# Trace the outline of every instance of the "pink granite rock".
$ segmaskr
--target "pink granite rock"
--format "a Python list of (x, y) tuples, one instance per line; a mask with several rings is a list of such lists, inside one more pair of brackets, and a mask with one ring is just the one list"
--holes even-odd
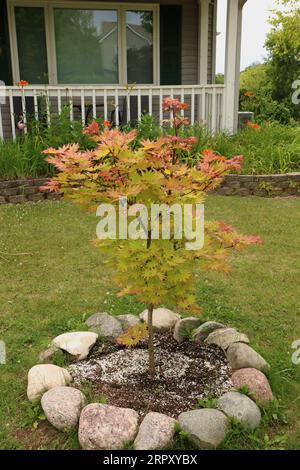
[(79, 423), (79, 441), (83, 449), (88, 450), (121, 450), (135, 438), (138, 430), (138, 416), (137, 412), (131, 409), (121, 408), (98, 403), (94, 403), (86, 406), (82, 411)]
[(252, 368), (244, 368), (246, 369), (241, 369), (234, 372), (231, 378), (232, 383), (236, 389), (241, 389), (244, 385), (248, 387), (249, 391), (255, 400), (259, 402), (264, 402), (271, 401), (274, 399), (272, 391), (268, 381), (265, 375), (260, 371), (256, 369)]
[(134, 442), (134, 450), (154, 450), (167, 448), (172, 443), (175, 432), (176, 420), (170, 417), (160, 413), (155, 412), (151, 412), (146, 415), (141, 424), (136, 438)]

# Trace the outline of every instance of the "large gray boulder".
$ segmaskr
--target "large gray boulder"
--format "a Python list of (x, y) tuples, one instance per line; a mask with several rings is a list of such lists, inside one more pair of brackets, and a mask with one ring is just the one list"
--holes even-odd
[(270, 368), (269, 364), (265, 360), (265, 359), (252, 348), (248, 345), (243, 343), (234, 343), (230, 345), (227, 351), (227, 359), (230, 365), (233, 369), (254, 368), (262, 371), (267, 370)]
[(122, 315), (118, 315), (116, 318), (121, 324), (124, 331), (126, 331), (131, 327), (136, 325), (141, 322), (140, 321), (139, 317), (135, 315), (129, 314), (126, 314)]
[[(168, 331), (174, 328), (176, 322), (180, 319), (179, 315), (168, 309), (164, 308), (158, 308), (153, 310), (153, 329), (157, 331)], [(147, 323), (148, 323), (148, 311), (146, 308), (140, 315), (140, 319)]]
[(88, 450), (121, 450), (127, 445), (133, 441), (137, 433), (138, 427), (138, 416), (137, 412), (131, 409), (124, 408), (120, 408), (103, 404), (94, 403), (86, 406), (82, 411), (79, 422), (79, 442), (83, 449)]
[(225, 439), (228, 425), (228, 419), (221, 411), (214, 409), (200, 409), (202, 410), (197, 410), (181, 413), (178, 418), (181, 429), (187, 433), (191, 441), (199, 448), (217, 448), (223, 441)]
[(121, 322), (115, 317), (110, 315), (105, 312), (101, 313), (97, 313), (88, 318), (85, 323), (90, 327), (90, 330), (98, 334), (101, 338), (106, 339), (112, 341), (122, 334), (123, 330)]
[(236, 330), (232, 328), (222, 328), (215, 331), (209, 334), (205, 341), (206, 344), (213, 344), (218, 346), (226, 351), (232, 343), (240, 342), (249, 343), (248, 337), (244, 333), (240, 333)]
[(224, 328), (224, 325), (220, 323), (212, 321), (208, 321), (199, 326), (194, 332), (193, 335), (193, 339), (196, 343), (200, 343), (204, 341), (208, 336), (211, 333), (221, 328)]
[(197, 318), (193, 317), (189, 317), (187, 318), (179, 319), (176, 323), (174, 329), (173, 336), (176, 341), (180, 344), (186, 340), (191, 339), (193, 330), (194, 330), (198, 327), (201, 322), (201, 320)]
[(85, 331), (83, 332), (70, 332), (62, 334), (53, 339), (52, 344), (53, 346), (58, 348), (67, 352), (78, 360), (82, 360), (85, 359), (96, 342), (99, 334), (92, 332)]
[(80, 390), (70, 387), (60, 386), (62, 387), (56, 387), (48, 391), (42, 396), (41, 405), (48, 421), (58, 430), (64, 430), (73, 428), (77, 426), (82, 408), (86, 405), (86, 401), (85, 397)]
[(38, 364), (31, 368), (28, 373), (28, 378), (27, 395), (29, 400), (33, 402), (39, 400), (44, 393), (49, 390), (55, 387), (61, 386), (65, 386), (71, 384), (72, 378), (68, 371), (65, 369), (52, 364)]
[(236, 419), (241, 422), (244, 427), (248, 429), (253, 430), (259, 426), (261, 419), (261, 413), (257, 405), (249, 398), (247, 396), (237, 392), (229, 392), (221, 396), (218, 400), (218, 409), (224, 412), (228, 416)]
[(156, 450), (163, 449), (171, 445), (174, 437), (175, 432), (176, 420), (166, 415), (155, 412), (151, 412), (146, 415), (141, 424), (136, 438), (134, 442), (134, 448), (137, 450)]
[(260, 402), (268, 402), (274, 399), (272, 391), (269, 383), (265, 375), (260, 371), (256, 369), (252, 368), (246, 368), (235, 371), (232, 375), (231, 380), (235, 388), (239, 389), (246, 386), (255, 401)]

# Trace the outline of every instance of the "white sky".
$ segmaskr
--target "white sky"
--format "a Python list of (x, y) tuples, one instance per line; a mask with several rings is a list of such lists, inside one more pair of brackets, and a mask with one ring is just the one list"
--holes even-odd
[[(276, 6), (276, 0), (248, 0), (243, 9), (243, 29), (242, 42), (241, 65), (241, 70), (253, 63), (262, 61), (266, 54), (264, 47), (264, 43), (268, 32), (270, 30), (270, 26), (267, 20), (270, 15), (270, 10)], [(226, 0), (218, 0), (218, 24), (217, 31), (221, 33), (221, 34), (217, 36), (217, 73), (224, 72), (225, 30), (226, 32)]]

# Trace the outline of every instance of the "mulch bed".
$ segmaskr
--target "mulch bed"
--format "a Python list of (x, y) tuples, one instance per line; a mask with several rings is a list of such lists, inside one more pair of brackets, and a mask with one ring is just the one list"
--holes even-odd
[(217, 398), (232, 388), (232, 384), (230, 380), (231, 371), (223, 351), (216, 346), (200, 345), (190, 341), (183, 342), (180, 346), (170, 333), (155, 333), (156, 378), (152, 381), (148, 373), (148, 354), (146, 341), (135, 348), (130, 349), (110, 344), (95, 347), (88, 360), (83, 361), (70, 365), (69, 370), (74, 380), (74, 385), (79, 387), (88, 382), (97, 394), (105, 397), (110, 405), (135, 409), (142, 416), (151, 411), (163, 413), (176, 418), (180, 413), (197, 407), (198, 400), (206, 398)]

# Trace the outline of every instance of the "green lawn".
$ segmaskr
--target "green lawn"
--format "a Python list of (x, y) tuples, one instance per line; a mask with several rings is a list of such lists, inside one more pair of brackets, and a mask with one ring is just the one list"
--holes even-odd
[[(87, 242), (95, 237), (96, 220), (94, 216), (81, 213), (78, 208), (65, 203), (47, 202), (43, 203), (0, 207), (0, 340), (5, 340), (7, 347), (7, 365), (0, 365), (0, 449), (29, 448), (70, 448), (78, 446), (75, 435), (58, 433), (44, 422), (39, 407), (30, 405), (26, 399), (26, 377), (28, 369), (36, 363), (38, 354), (54, 336), (66, 331), (83, 327), (83, 321), (86, 316), (102, 310), (111, 313), (139, 313), (144, 307), (132, 298), (118, 299), (114, 294), (101, 259), (101, 253)], [(271, 363), (272, 369), (269, 378), (279, 401), (271, 410), (264, 410), (264, 424), (255, 434), (246, 434), (235, 425), (223, 447), (227, 448), (300, 449), (300, 366), (293, 366), (291, 360), (291, 343), (300, 337), (300, 199), (279, 199), (210, 197), (206, 206), (206, 217), (221, 219), (233, 224), (243, 233), (261, 235), (265, 242), (264, 246), (253, 247), (237, 256), (233, 261), (234, 271), (228, 276), (205, 273), (199, 285), (199, 303), (204, 309), (204, 317), (222, 321), (239, 328), (250, 336), (251, 342)]]

